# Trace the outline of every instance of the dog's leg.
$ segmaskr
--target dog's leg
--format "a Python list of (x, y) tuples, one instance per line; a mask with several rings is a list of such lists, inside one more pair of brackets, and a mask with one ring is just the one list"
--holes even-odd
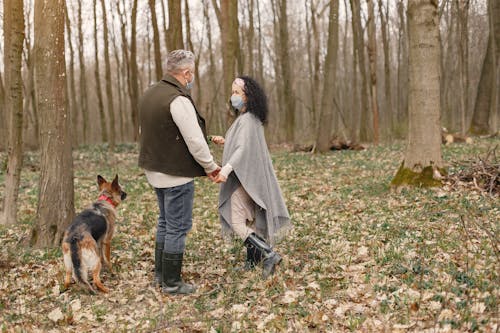
[(65, 242), (62, 245), (63, 257), (65, 268), (65, 272), (64, 289), (68, 289), (71, 282), (72, 273), (73, 269), (73, 266), (71, 258), (70, 248), (69, 243)]
[(104, 262), (111, 273), (112, 270), (112, 266), (110, 258), (110, 241), (104, 241), (103, 245), (104, 255)]
[(110, 290), (104, 286), (101, 281), (100, 278), (101, 262), (97, 262), (93, 271), (93, 281), (97, 288), (103, 292), (107, 293)]

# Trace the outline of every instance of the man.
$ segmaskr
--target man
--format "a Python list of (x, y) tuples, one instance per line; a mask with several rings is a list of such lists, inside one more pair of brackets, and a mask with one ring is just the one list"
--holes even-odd
[(195, 292), (195, 287), (184, 282), (181, 277), (181, 272), (186, 236), (192, 226), (192, 213), (194, 194), (194, 177), (208, 175), (213, 181), (220, 169), (210, 152), (206, 139), (205, 121), (198, 112), (190, 95), (190, 90), (194, 81), (195, 58), (192, 52), (185, 50), (174, 50), (167, 55), (167, 74), (158, 82), (149, 87), (142, 96), (139, 107), (140, 117), (140, 143), (139, 166), (144, 169), (148, 182), (154, 187), (158, 200), (159, 214), (156, 237), (155, 254), (155, 282), (161, 285), (162, 292), (173, 294), (189, 294)]

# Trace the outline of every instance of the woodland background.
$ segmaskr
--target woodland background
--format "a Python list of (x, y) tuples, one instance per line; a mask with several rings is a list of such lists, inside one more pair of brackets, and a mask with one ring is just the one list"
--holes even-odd
[[(222, 134), (227, 127), (226, 112), (230, 90), (229, 83), (238, 73), (255, 76), (265, 87), (270, 99), (271, 113), (268, 135), (269, 142), (310, 143), (316, 142), (319, 126), (327, 122), (326, 141), (334, 135), (354, 142), (387, 141), (405, 137), (407, 132), (408, 110), (408, 35), (405, 0), (347, 0), (335, 1), (313, 0), (290, 1), (280, 0), (201, 1), (161, 0), (93, 0), (81, 1), (67, 0), (65, 4), (65, 44), (68, 106), (70, 111), (72, 140), (75, 145), (107, 142), (112, 145), (117, 142), (132, 142), (136, 137), (137, 101), (144, 89), (162, 76), (167, 52), (177, 48), (191, 49), (197, 56), (196, 82), (193, 93), (200, 110), (206, 118), (211, 133)], [(498, 130), (498, 107), (492, 109), (472, 126), (479, 83), (488, 45), (489, 17), (488, 0), (441, 0), (439, 4), (441, 63), (441, 108), (442, 126), (450, 132), (487, 134)], [(22, 66), (25, 121), (23, 125), (25, 144), (31, 148), (39, 147), (39, 113), (35, 104), (34, 65), (34, 0), (24, 0), (25, 38), (22, 48)], [(335, 80), (325, 87), (325, 59), (334, 56)], [(5, 110), (0, 102), (0, 147), (6, 142), (7, 124)], [(329, 20), (334, 20), (335, 49), (328, 52)], [(0, 68), (0, 101), (4, 97), (3, 80), (5, 75)], [(322, 98), (324, 94), (334, 99), (323, 108)], [(376, 110), (379, 129), (374, 133), (374, 115)], [(488, 80), (489, 89), (498, 89)]]
[[(200, 332), (265, 331), (272, 332), (410, 331), (427, 332), (499, 331), (499, 294), (500, 164), (496, 153), (499, 141), (500, 0), (210, 0), (191, 1), (171, 0), (0, 0), (1, 29), (0, 103), (0, 198), (3, 204), (0, 214), (0, 327), (2, 331), (114, 330)], [(188, 238), (184, 279), (199, 285), (198, 293), (182, 298), (169, 297), (151, 286), (154, 234), (157, 212), (155, 195), (137, 164), (138, 102), (143, 90), (162, 77), (166, 52), (179, 48), (193, 49), (197, 59), (194, 99), (208, 122), (209, 134), (223, 134), (230, 121), (227, 110), (231, 82), (237, 74), (253, 74), (265, 87), (270, 99), (270, 120), (266, 130), (274, 166), (295, 228), (276, 248), (285, 260), (271, 280), (261, 280), (257, 271), (242, 273), (234, 270), (243, 260), (242, 242), (222, 243), (217, 213), (217, 186), (202, 178), (197, 179), (193, 229)], [(104, 284), (112, 289), (110, 294), (87, 295), (75, 285), (62, 290), (61, 236), (73, 216), (96, 198), (96, 174), (112, 178), (116, 173), (129, 196), (119, 208), (119, 222), (112, 244), (113, 272), (103, 272)], [(209, 144), (219, 162), (223, 149)]]

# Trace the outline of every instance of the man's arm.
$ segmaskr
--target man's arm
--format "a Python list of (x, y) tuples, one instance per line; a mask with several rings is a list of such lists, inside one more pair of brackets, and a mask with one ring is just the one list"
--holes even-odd
[(189, 99), (183, 96), (177, 96), (172, 102), (170, 106), (171, 113), (173, 120), (179, 129), (183, 138), (187, 145), (189, 151), (193, 157), (204, 169), (207, 174), (210, 174), (219, 168), (215, 162), (198, 122), (195, 109)]

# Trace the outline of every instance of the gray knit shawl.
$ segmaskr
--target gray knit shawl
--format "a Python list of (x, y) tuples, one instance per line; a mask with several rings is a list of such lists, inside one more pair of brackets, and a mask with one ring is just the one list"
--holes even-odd
[(290, 218), (273, 167), (266, 142), (262, 122), (252, 114), (244, 113), (238, 116), (226, 133), (223, 156), (222, 165), (229, 163), (233, 168), (226, 182), (221, 185), (219, 196), (219, 211), (222, 230), (224, 236), (232, 235), (232, 230), (230, 226), (231, 216), (231, 195), (241, 184), (256, 205), (255, 216), (255, 231), (273, 245), (282, 238), (287, 230), (291, 228)]

